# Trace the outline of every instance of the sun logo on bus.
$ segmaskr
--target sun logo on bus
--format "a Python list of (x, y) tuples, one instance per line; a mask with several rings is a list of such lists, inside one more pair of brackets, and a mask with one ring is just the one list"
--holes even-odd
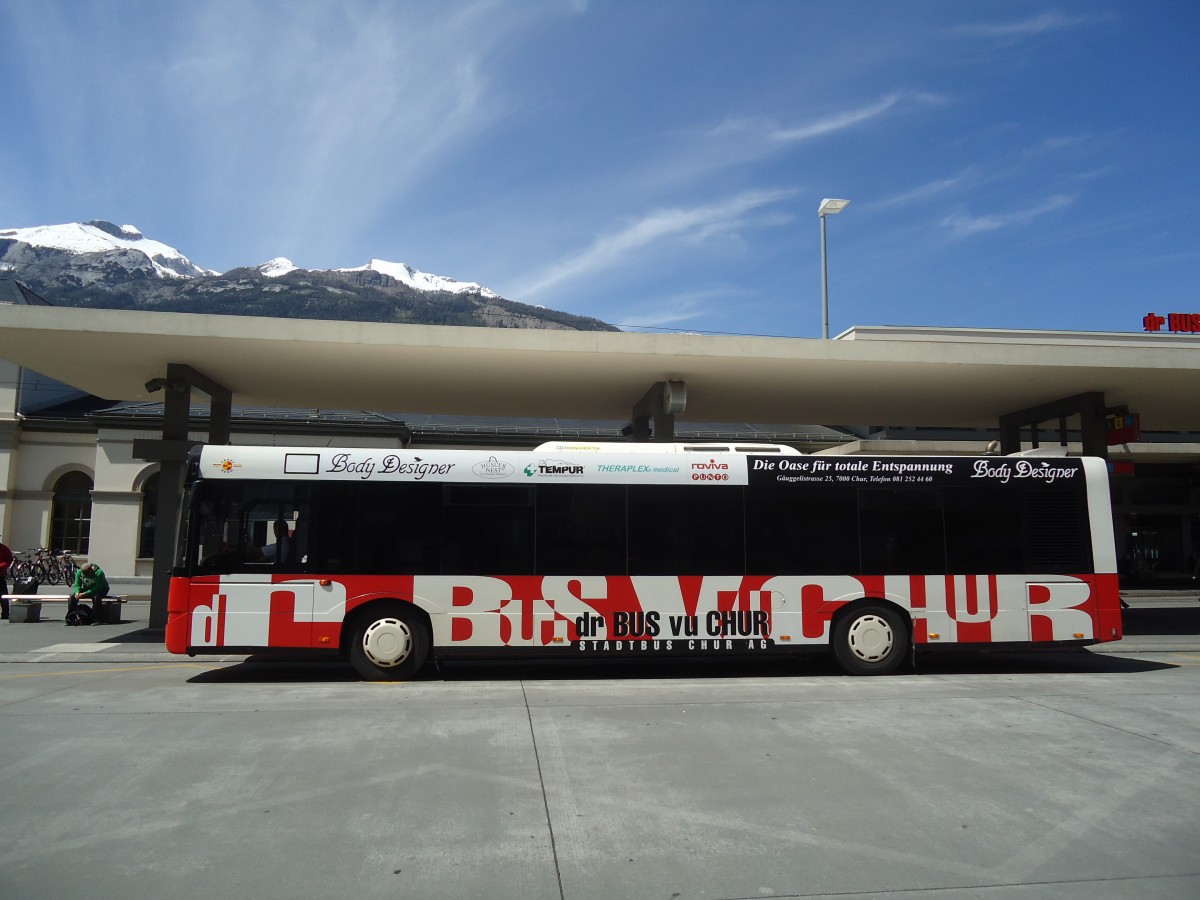
[(224, 459), (219, 463), (214, 465), (217, 467), (223, 472), (229, 472), (233, 469), (242, 467), (240, 465), (229, 459)]

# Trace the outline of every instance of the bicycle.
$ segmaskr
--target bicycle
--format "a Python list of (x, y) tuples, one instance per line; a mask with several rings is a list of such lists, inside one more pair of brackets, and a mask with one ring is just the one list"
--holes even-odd
[(61, 551), (58, 557), (58, 562), (62, 576), (62, 582), (66, 584), (73, 584), (75, 576), (80, 567), (74, 559), (72, 555), (69, 551)]
[(49, 583), (50, 574), (46, 561), (46, 556), (49, 551), (45, 548), (25, 550), (18, 554), (10, 568), (10, 572), (14, 578), (34, 578), (38, 584)]
[(35, 562), (35, 570), (38, 574), (40, 582), (54, 585), (61, 583), (62, 575), (61, 569), (56, 564), (50, 548), (37, 548)]
[(21, 551), (16, 554), (13, 561), (10, 566), (9, 573), (13, 579), (25, 578), (33, 576), (33, 565), (31, 557), (28, 555), (33, 551)]

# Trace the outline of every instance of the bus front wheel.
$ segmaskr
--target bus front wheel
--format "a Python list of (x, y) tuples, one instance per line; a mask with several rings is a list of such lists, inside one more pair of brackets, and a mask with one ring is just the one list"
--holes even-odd
[(865, 604), (854, 609), (837, 620), (834, 626), (832, 648), (835, 659), (846, 672), (857, 675), (885, 675), (895, 671), (902, 665), (908, 646), (908, 631), (902, 617), (895, 611), (881, 604)]
[(359, 618), (354, 624), (349, 646), (350, 661), (357, 673), (365, 679), (380, 681), (396, 681), (410, 679), (424, 662), (429, 646), (428, 632), (417, 616), (406, 610), (391, 606)]

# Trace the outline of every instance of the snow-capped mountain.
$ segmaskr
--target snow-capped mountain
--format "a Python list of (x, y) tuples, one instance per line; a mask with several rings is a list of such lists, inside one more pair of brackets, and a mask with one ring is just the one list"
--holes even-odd
[[(94, 220), (90, 222), (0, 230), (0, 237), (44, 251), (58, 251), (72, 256), (123, 253), (137, 261), (131, 268), (142, 268), (142, 256), (152, 266), (155, 274), (163, 278), (192, 277), (222, 274), (197, 265), (173, 247), (147, 238), (133, 225), (118, 226), (104, 220)], [(386, 275), (416, 290), (455, 293), (476, 293), (488, 298), (499, 298), (497, 294), (473, 282), (465, 282), (420, 271), (406, 264), (373, 259), (364, 266), (327, 270), (342, 272), (373, 271)], [(275, 278), (299, 269), (290, 259), (278, 257), (254, 267), (267, 277)], [(15, 271), (19, 264), (18, 259), (9, 260), (5, 253), (0, 271)]]
[[(154, 276), (162, 278), (193, 277), (218, 273), (196, 265), (176, 249), (157, 241), (146, 239), (138, 229), (131, 225), (117, 226), (102, 220), (92, 222), (0, 230), (0, 241), (12, 241), (16, 249), (11, 248), (0, 257), (0, 271), (15, 271), (23, 261), (19, 256), (44, 258), (48, 253), (72, 257), (81, 257), (90, 261), (110, 260), (134, 270), (149, 270)], [(21, 245), (28, 249), (22, 252)]]
[(196, 265), (181, 252), (165, 244), (145, 238), (136, 227), (97, 221), (25, 228), (0, 229), (0, 279), (15, 279), (55, 305), (263, 316), (498, 327), (585, 330), (617, 330), (597, 320), (509, 301), (476, 283), (425, 273), (405, 264), (373, 259), (362, 267), (306, 271), (284, 257), (220, 273)]
[(268, 278), (277, 278), (290, 272), (295, 271), (299, 268), (290, 260), (284, 257), (277, 257), (253, 268)]
[(365, 266), (354, 268), (333, 270), (341, 272), (372, 271), (386, 275), (416, 290), (437, 291), (452, 293), (477, 293), (485, 298), (496, 299), (499, 295), (473, 282), (463, 282), (453, 279), (421, 272), (403, 263), (395, 263), (373, 259)]

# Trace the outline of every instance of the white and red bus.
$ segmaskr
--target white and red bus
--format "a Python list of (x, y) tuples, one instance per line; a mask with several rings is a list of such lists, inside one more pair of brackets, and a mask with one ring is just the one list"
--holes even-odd
[(173, 653), (259, 653), (313, 649), (346, 656), (363, 677), (387, 681), (411, 677), (427, 658), (529, 654), (568, 656), (703, 654), (714, 656), (827, 650), (851, 674), (890, 674), (915, 651), (1117, 641), (1122, 629), (1107, 473), (1103, 460), (1059, 457), (882, 457), (803, 455), (784, 447), (550, 444), (530, 451), (364, 449), (206, 446), (193, 453), (170, 594), (166, 644)]

